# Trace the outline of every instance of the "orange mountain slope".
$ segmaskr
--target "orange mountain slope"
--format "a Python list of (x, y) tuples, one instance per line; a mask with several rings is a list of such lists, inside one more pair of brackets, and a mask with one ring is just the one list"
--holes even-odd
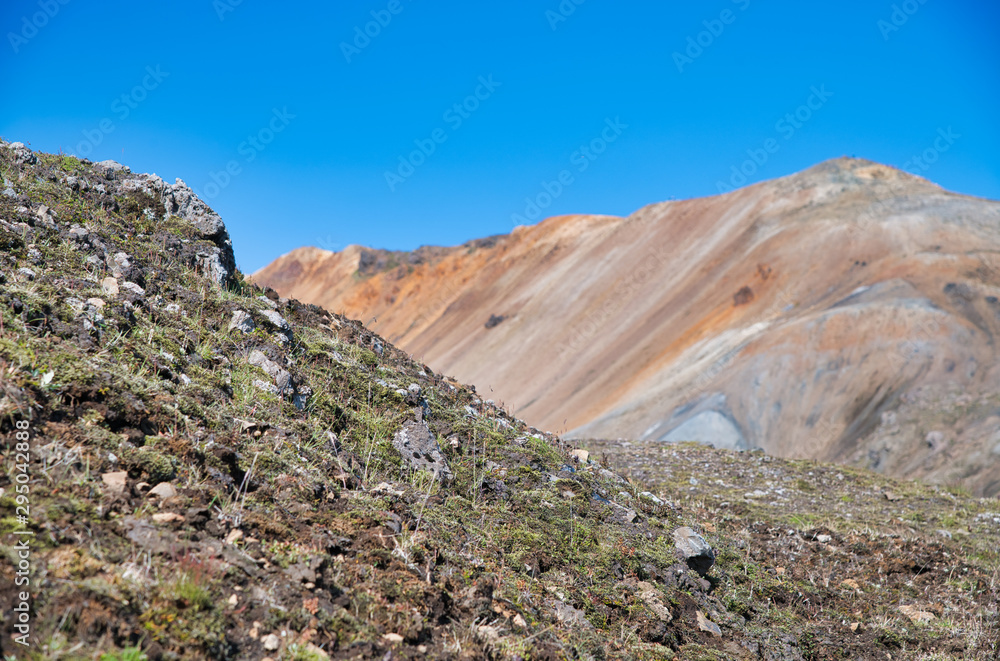
[(841, 158), (802, 172), (719, 196), (650, 205), (627, 217), (566, 216), (461, 246), (392, 253), (351, 246), (338, 254), (308, 247), (286, 254), (254, 275), (255, 280), (289, 296), (354, 316), (433, 368), (477, 385), (484, 396), (503, 402), (531, 424), (577, 437), (695, 440), (733, 448), (761, 448), (776, 455), (841, 461), (898, 475), (962, 483), (977, 493), (1000, 493), (1000, 203), (948, 192), (921, 178), (868, 161)]

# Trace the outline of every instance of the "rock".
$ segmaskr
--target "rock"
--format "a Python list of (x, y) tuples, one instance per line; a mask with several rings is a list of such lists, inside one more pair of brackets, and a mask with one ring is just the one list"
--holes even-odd
[(252, 333), (256, 326), (250, 314), (242, 310), (235, 310), (233, 314), (231, 321), (228, 328), (229, 331), (238, 330), (244, 333)]
[(704, 577), (715, 563), (715, 552), (702, 536), (689, 527), (680, 527), (674, 531), (673, 536), (676, 548), (680, 555), (686, 562), (689, 567)]
[(70, 239), (74, 241), (81, 241), (85, 240), (89, 233), (86, 229), (78, 225), (73, 225), (68, 233)]
[(43, 261), (43, 257), (41, 252), (35, 247), (31, 247), (28, 251), (28, 259), (32, 264), (39, 265)]
[(670, 611), (662, 602), (661, 598), (662, 594), (651, 584), (645, 581), (638, 582), (639, 596), (660, 620), (666, 623), (672, 622), (673, 617)]
[(131, 172), (128, 167), (112, 160), (105, 160), (95, 164), (95, 168), (109, 178), (113, 177), (117, 172), (129, 173)]
[(939, 431), (932, 431), (925, 436), (925, 441), (930, 449), (935, 450), (940, 449), (943, 445), (945, 438), (943, 432)]
[(898, 607), (899, 612), (900, 612), (907, 617), (914, 623), (928, 622), (935, 619), (935, 615), (930, 612), (921, 610), (920, 608), (910, 605), (903, 605)]
[(126, 290), (135, 295), (141, 297), (145, 295), (145, 291), (142, 287), (135, 283), (126, 281), (127, 282), (122, 283), (121, 288)]
[(163, 500), (174, 497), (178, 495), (176, 488), (170, 482), (161, 482), (150, 490), (148, 495), (158, 497)]
[(255, 379), (253, 382), (253, 386), (258, 389), (278, 397), (279, 393), (280, 395), (278, 388), (274, 384), (266, 382), (260, 379)]
[(857, 581), (853, 579), (845, 579), (840, 585), (845, 588), (854, 590), (860, 592), (860, 587)]
[(105, 295), (116, 296), (119, 294), (119, 286), (116, 278), (112, 277), (107, 277), (102, 280), (101, 285), (102, 290)]
[(261, 638), (261, 642), (265, 650), (270, 651), (275, 651), (279, 649), (280, 645), (280, 640), (278, 636), (272, 633), (265, 636)]
[(422, 412), (417, 408), (418, 419), (406, 422), (395, 435), (392, 442), (394, 447), (399, 451), (404, 461), (417, 470), (425, 470), (434, 474), (436, 478), (445, 481), (451, 481), (454, 476), (438, 444), (435, 436), (431, 433), (427, 423), (422, 420)]
[(412, 394), (418, 396), (421, 394), (421, 387), (417, 383), (412, 383), (408, 386), (407, 391)]
[(262, 352), (258, 350), (253, 350), (248, 357), (248, 362), (253, 365), (262, 369), (268, 376), (272, 378), (279, 392), (292, 388), (292, 381), (290, 373), (283, 369), (278, 364), (271, 360)]
[(31, 269), (26, 267), (22, 267), (17, 269), (17, 273), (23, 277), (30, 281), (34, 280), (36, 276), (35, 272)]
[(388, 642), (395, 644), (402, 643), (404, 639), (402, 635), (395, 633), (387, 633), (383, 634), (382, 638)]
[(244, 534), (242, 530), (238, 529), (232, 529), (228, 534), (225, 539), (226, 543), (231, 545), (239, 542), (244, 538)]
[(574, 449), (569, 452), (569, 455), (574, 458), (582, 464), (586, 464), (589, 459), (589, 452), (585, 450), (581, 449)]
[(256, 298), (272, 309), (277, 309), (277, 303), (269, 298), (268, 296), (264, 295), (260, 295)]
[(164, 512), (160, 513), (152, 514), (152, 520), (156, 523), (162, 523), (183, 522), (184, 518), (182, 515), (171, 512)]
[(36, 223), (41, 225), (49, 229), (58, 229), (58, 228), (55, 222), (55, 214), (49, 207), (43, 204), (35, 211)]
[(826, 544), (832, 541), (832, 536), (824, 534), (818, 534), (815, 539), (819, 542)]
[(33, 154), (31, 150), (22, 143), (18, 142), (7, 144), (7, 148), (14, 152), (13, 160), (16, 165), (34, 165), (37, 161), (37, 157)]
[(102, 475), (102, 480), (112, 493), (124, 493), (128, 475), (127, 471), (120, 471), (107, 473)]
[(716, 637), (722, 637), (722, 632), (719, 626), (707, 618), (705, 614), (700, 611), (696, 611), (697, 622), (700, 630), (711, 634)]
[(291, 328), (287, 321), (277, 312), (273, 310), (263, 310), (261, 313), (270, 323), (281, 331), (285, 331), (286, 332), (291, 330)]
[(100, 311), (106, 304), (104, 300), (100, 298), (93, 297), (87, 299), (86, 303), (91, 306)]
[(586, 626), (590, 626), (583, 611), (561, 601), (556, 601), (553, 607), (554, 612), (559, 622)]
[(894, 502), (902, 499), (902, 496), (890, 491), (883, 491), (883, 496), (891, 502)]

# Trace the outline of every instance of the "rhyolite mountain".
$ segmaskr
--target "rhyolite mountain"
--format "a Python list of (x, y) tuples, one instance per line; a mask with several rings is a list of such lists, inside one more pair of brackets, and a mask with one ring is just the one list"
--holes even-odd
[(693, 440), (736, 449), (760, 448), (773, 455), (843, 462), (895, 475), (962, 484), (979, 495), (1000, 493), (1000, 203), (949, 192), (920, 177), (865, 160), (840, 157), (796, 174), (713, 197), (652, 204), (626, 217), (568, 215), (457, 247), (391, 252), (351, 246), (337, 253), (306, 247), (282, 256), (252, 277), (282, 293), (356, 317), (420, 360), (479, 388), (532, 424), (574, 438)]

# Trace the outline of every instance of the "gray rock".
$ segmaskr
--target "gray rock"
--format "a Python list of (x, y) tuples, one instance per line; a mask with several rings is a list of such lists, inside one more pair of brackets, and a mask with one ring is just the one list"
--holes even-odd
[(277, 303), (273, 301), (265, 295), (260, 295), (256, 298), (272, 309), (277, 309)]
[(34, 280), (36, 276), (35, 272), (31, 269), (26, 267), (21, 268), (17, 269), (17, 273), (30, 281), (30, 280)]
[(267, 310), (260, 312), (270, 323), (281, 331), (287, 332), (291, 330), (291, 328), (287, 321), (277, 312), (272, 310)]
[(120, 287), (125, 290), (130, 292), (140, 297), (145, 295), (145, 290), (139, 285), (135, 283), (126, 281), (127, 282), (122, 283)]
[(417, 408), (417, 419), (406, 422), (395, 435), (392, 442), (394, 446), (400, 453), (404, 462), (417, 470), (424, 470), (432, 473), (443, 482), (450, 482), (454, 476), (435, 438), (422, 418), (422, 411)]
[(131, 172), (129, 168), (113, 160), (105, 160), (95, 164), (95, 168), (109, 178), (113, 177), (117, 172), (129, 173)]
[(31, 150), (22, 143), (18, 142), (7, 144), (7, 148), (14, 152), (14, 163), (18, 165), (32, 165), (37, 163), (37, 157), (33, 154)]
[(242, 310), (236, 310), (233, 314), (229, 327), (229, 331), (239, 330), (245, 333), (252, 333), (256, 326), (250, 314)]
[(696, 615), (699, 628), (702, 631), (710, 633), (716, 637), (722, 637), (722, 632), (719, 626), (707, 618), (705, 614), (700, 611), (696, 611)]
[(271, 360), (262, 352), (258, 350), (253, 350), (247, 359), (250, 364), (260, 368), (272, 379), (279, 392), (282, 392), (292, 387), (291, 378), (290, 373), (282, 368), (275, 362)]
[(689, 527), (680, 527), (674, 531), (673, 536), (676, 548), (680, 556), (685, 560), (689, 567), (704, 577), (715, 563), (715, 552), (702, 536)]
[(264, 381), (260, 379), (255, 379), (253, 382), (254, 387), (260, 390), (262, 390), (276, 396), (279, 394), (277, 387), (273, 384)]

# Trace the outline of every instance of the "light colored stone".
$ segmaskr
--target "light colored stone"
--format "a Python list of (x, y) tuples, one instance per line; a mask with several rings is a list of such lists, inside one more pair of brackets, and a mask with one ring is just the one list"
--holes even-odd
[(395, 633), (387, 633), (382, 636), (385, 641), (396, 644), (402, 643), (404, 639), (402, 635)]
[(170, 482), (161, 482), (150, 490), (148, 496), (156, 496), (164, 500), (177, 496), (178, 493), (175, 487)]
[(252, 333), (256, 326), (250, 314), (242, 310), (237, 310), (233, 312), (231, 321), (228, 327), (229, 331), (239, 330), (245, 333)]
[(278, 636), (272, 633), (265, 636), (260, 640), (265, 650), (270, 651), (275, 651), (279, 649), (280, 645), (280, 640)]
[(108, 276), (104, 278), (101, 283), (102, 292), (106, 295), (111, 296), (117, 296), (119, 293), (119, 286), (116, 278)]
[(127, 471), (119, 471), (102, 474), (102, 479), (112, 492), (117, 493), (123, 493), (125, 489), (128, 475)]
[(702, 611), (696, 611), (697, 622), (700, 630), (710, 633), (716, 637), (722, 637), (722, 632), (719, 626), (707, 618), (707, 617)]
[(238, 529), (232, 529), (228, 534), (225, 540), (227, 544), (235, 544), (244, 539), (244, 534), (242, 530)]
[(589, 459), (589, 452), (585, 450), (581, 449), (574, 449), (569, 452), (570, 456), (576, 459), (582, 464), (586, 464)]
[(277, 312), (273, 310), (261, 310), (261, 315), (267, 319), (270, 323), (281, 331), (290, 331), (291, 328), (287, 321)]
[(152, 520), (157, 523), (165, 523), (180, 522), (184, 521), (184, 517), (179, 514), (171, 512), (163, 512), (152, 515)]
[(137, 296), (145, 296), (145, 290), (138, 284), (131, 282), (127, 281), (121, 284), (121, 288), (126, 290)]
[(913, 622), (916, 623), (928, 622), (935, 619), (935, 615), (930, 612), (921, 610), (920, 608), (912, 605), (903, 605), (898, 607), (899, 611)]

